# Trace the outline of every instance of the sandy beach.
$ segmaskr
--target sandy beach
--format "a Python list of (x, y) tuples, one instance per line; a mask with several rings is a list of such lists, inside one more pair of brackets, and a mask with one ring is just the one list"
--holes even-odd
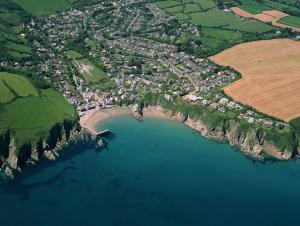
[[(112, 107), (114, 108), (103, 109), (99, 109), (93, 110), (87, 113), (85, 116), (81, 117), (80, 122), (81, 126), (90, 130), (95, 131), (97, 124), (101, 123), (101, 122), (110, 118), (124, 115), (133, 116), (133, 112), (131, 108), (132, 107)], [(168, 113), (168, 112), (161, 107), (159, 106), (151, 106), (143, 109), (143, 117), (149, 117), (160, 118), (170, 120), (174, 120)]]
[(143, 116), (145, 117), (149, 117), (160, 118), (170, 120), (174, 120), (166, 110), (159, 106), (150, 106), (146, 108), (144, 108), (143, 112)]
[(131, 115), (132, 113), (131, 109), (127, 107), (112, 107), (114, 108), (102, 109), (97, 109), (90, 112), (84, 116), (80, 119), (80, 124), (83, 128), (87, 128), (93, 131), (95, 131), (97, 124), (98, 124), (105, 120), (109, 118), (115, 117), (123, 115)]

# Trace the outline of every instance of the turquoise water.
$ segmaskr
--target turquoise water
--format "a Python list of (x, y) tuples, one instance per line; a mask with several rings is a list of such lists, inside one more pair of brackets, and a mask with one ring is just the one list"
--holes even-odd
[(44, 226), (66, 225), (133, 226), (138, 225), (142, 226), (229, 225), (233, 226), (238, 225), (266, 226), (299, 225), (298, 215), (300, 203), (300, 161), (293, 161), (286, 163), (273, 162), (261, 163), (254, 162), (248, 159), (239, 152), (226, 145), (207, 140), (188, 128), (179, 123), (157, 119), (147, 119), (142, 123), (127, 117), (121, 117), (108, 120), (102, 127), (115, 132), (115, 136), (108, 139), (108, 148), (100, 153), (93, 150), (84, 151), (80, 146), (74, 151), (65, 152), (64, 157), (55, 162), (42, 162), (37, 166), (28, 169), (12, 183), (0, 185), (0, 225)]

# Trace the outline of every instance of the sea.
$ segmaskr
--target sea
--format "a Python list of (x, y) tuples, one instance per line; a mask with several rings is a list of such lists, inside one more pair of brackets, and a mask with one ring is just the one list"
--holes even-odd
[(270, 226), (299, 225), (300, 187), (300, 160), (285, 162), (268, 161), (264, 162), (257, 162), (228, 145), (203, 138), (198, 133), (178, 122), (154, 118), (145, 118), (142, 123), (127, 116), (122, 116), (109, 119), (99, 125), (98, 129), (109, 129), (114, 134), (105, 138), (107, 145), (102, 151), (98, 151), (79, 146), (65, 150), (57, 162), (42, 161), (33, 167), (29, 167), (13, 181), (9, 182), (0, 181), (0, 226), (54, 226), (58, 225), (71, 226), (217, 226)]

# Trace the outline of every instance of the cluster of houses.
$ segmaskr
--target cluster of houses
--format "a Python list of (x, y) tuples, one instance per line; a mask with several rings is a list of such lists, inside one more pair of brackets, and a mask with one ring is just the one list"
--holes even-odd
[[(192, 104), (200, 104), (224, 113), (228, 111), (235, 111), (239, 117), (244, 119), (251, 123), (259, 123), (267, 125), (286, 126), (281, 122), (267, 118), (230, 99), (222, 92), (222, 88), (239, 78), (238, 74), (229, 69), (220, 68), (207, 59), (201, 58), (179, 51), (177, 47), (168, 42), (185, 32), (191, 32), (195, 35), (199, 35), (198, 28), (186, 23), (182, 24), (177, 34), (167, 35), (164, 29), (173, 17), (156, 6), (145, 1), (122, 0), (109, 3), (98, 4), (78, 9), (73, 9), (45, 17), (37, 17), (26, 26), (27, 36), (35, 40), (33, 44), (33, 50), (41, 61), (36, 64), (29, 63), (22, 65), (13, 65), (21, 70), (31, 71), (39, 75), (54, 86), (58, 90), (76, 107), (81, 117), (92, 109), (112, 107), (114, 104), (131, 103), (143, 97), (144, 93), (153, 93), (160, 94), (170, 101), (175, 97), (181, 96)], [(81, 53), (90, 58), (105, 70), (107, 74), (107, 80), (94, 84), (86, 82), (65, 52), (70, 49), (69, 40), (75, 40), (81, 37), (83, 31), (86, 35), (82, 44), (87, 51)], [(11, 66), (9, 62), (0, 62), (2, 67)], [(163, 34), (167, 42), (160, 42)]]

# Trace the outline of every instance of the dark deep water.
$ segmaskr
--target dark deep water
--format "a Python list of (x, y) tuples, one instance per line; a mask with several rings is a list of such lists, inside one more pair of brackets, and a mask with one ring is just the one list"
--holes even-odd
[(13, 225), (32, 226), (37, 225), (41, 226), (70, 225), (86, 226), (90, 225), (109, 226), (164, 226), (207, 225), (216, 226), (220, 225), (265, 226), (299, 225), (300, 191), (300, 161), (259, 163), (251, 161), (241, 154), (226, 145), (207, 140), (180, 123), (155, 119), (146, 119), (143, 124), (127, 117), (121, 117), (107, 120), (104, 126), (117, 134), (109, 140), (108, 149), (101, 152), (96, 152), (92, 150), (83, 151), (78, 154), (67, 154), (60, 160), (52, 163), (42, 162), (37, 166), (28, 169), (12, 183), (0, 185), (0, 225), (7, 226)]

